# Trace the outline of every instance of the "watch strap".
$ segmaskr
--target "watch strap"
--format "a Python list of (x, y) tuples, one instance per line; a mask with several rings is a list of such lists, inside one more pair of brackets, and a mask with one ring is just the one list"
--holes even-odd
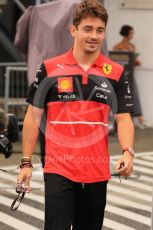
[(132, 156), (136, 156), (135, 155), (134, 151), (132, 147), (127, 147), (129, 148), (125, 148), (122, 150), (122, 154), (126, 151), (130, 152)]

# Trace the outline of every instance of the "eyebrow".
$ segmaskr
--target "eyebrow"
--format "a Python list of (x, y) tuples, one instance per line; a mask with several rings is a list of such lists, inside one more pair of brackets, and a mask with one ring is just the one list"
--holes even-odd
[[(93, 26), (87, 25), (83, 25), (85, 26), (80, 26), (80, 28), (93, 28)], [(97, 27), (97, 29), (101, 29), (105, 30), (105, 27)]]

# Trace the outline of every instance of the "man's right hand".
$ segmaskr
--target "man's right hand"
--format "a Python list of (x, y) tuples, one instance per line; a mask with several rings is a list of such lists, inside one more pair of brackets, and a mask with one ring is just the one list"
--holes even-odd
[(28, 194), (31, 190), (30, 185), (30, 181), (32, 174), (32, 168), (22, 168), (18, 176), (17, 181), (18, 184), (22, 184), (24, 182), (26, 190), (27, 193), (28, 191)]

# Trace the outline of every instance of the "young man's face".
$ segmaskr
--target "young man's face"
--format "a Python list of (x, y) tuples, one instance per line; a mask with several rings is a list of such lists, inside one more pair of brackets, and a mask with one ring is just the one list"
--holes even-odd
[(95, 53), (100, 50), (102, 43), (105, 37), (105, 24), (100, 18), (88, 17), (86, 18), (81, 20), (81, 21), (77, 29), (76, 27), (72, 25), (70, 29), (71, 31), (71, 33), (74, 38), (74, 48), (77, 50), (82, 51), (86, 53)]

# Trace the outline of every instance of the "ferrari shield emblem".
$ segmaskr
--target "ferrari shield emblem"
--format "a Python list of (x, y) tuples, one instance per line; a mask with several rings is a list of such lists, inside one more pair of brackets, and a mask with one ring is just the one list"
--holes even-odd
[(109, 64), (105, 63), (103, 66), (103, 70), (106, 75), (110, 74), (112, 71), (112, 66)]

